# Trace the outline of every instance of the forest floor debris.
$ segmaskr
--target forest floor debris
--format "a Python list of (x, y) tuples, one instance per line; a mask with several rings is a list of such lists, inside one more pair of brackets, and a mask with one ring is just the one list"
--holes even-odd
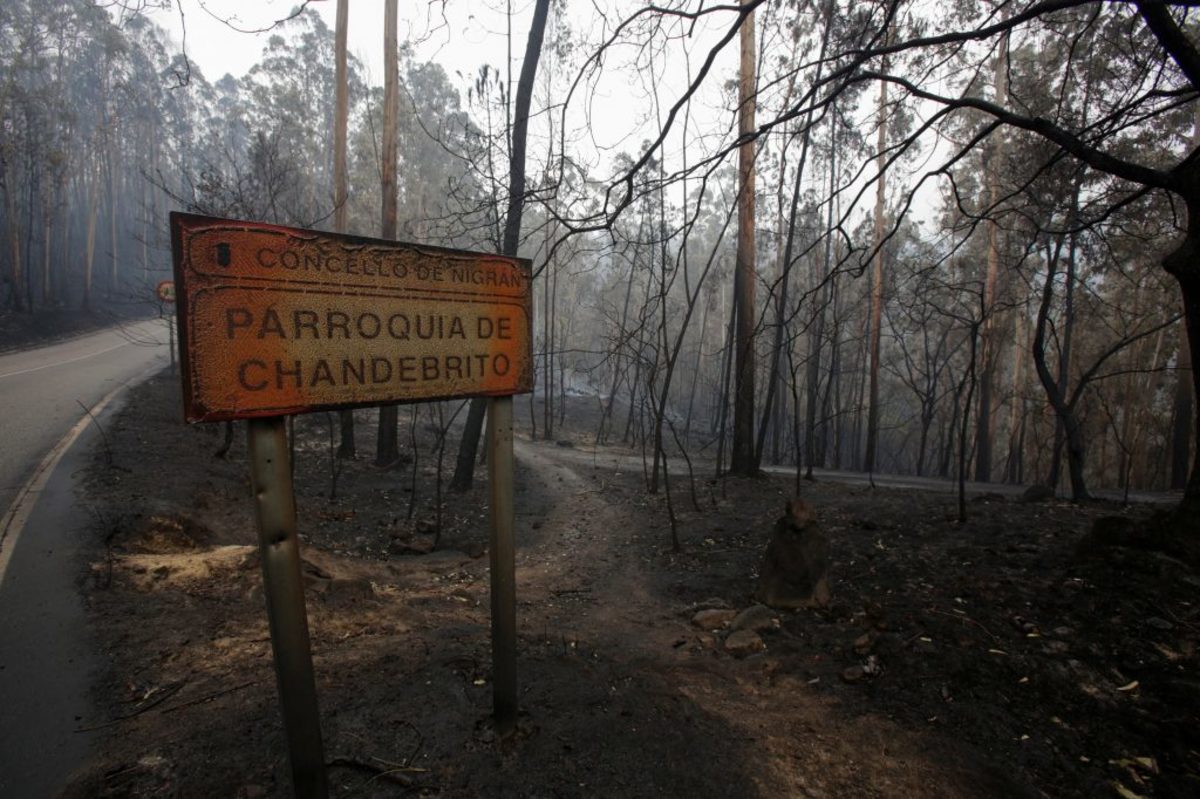
[[(591, 450), (589, 435), (556, 434), (574, 446), (517, 440), (520, 734), (503, 745), (492, 736), (485, 478), (468, 494), (445, 494), (438, 514), (436, 431), (423, 414), (401, 433), (408, 462), (386, 471), (370, 466), (375, 430), (360, 413), (358, 460), (337, 463), (328, 457), (335, 422), (319, 413), (296, 419), (296, 480), (309, 613), (331, 786), (335, 796), (1057, 796), (1200, 796), (1200, 676), (1197, 672), (1200, 575), (1168, 556), (1117, 547), (1079, 557), (1075, 546), (1096, 516), (1147, 509), (984, 497), (958, 526), (951, 495), (821, 482), (802, 486), (830, 548), (832, 598), (828, 607), (780, 612), (755, 606), (755, 578), (771, 528), (792, 492), (791, 478), (701, 480), (692, 507), (684, 478), (673, 482), (682, 552), (673, 552), (664, 495), (646, 495), (640, 469), (613, 468)], [(283, 796), (290, 783), (276, 695), (241, 433), (226, 458), (214, 458), (221, 428), (181, 424), (177, 382), (164, 374), (139, 388), (108, 431), (117, 469), (98, 456), (86, 479), (86, 496), (98, 519), (85, 593), (97, 646), (108, 666), (97, 687), (110, 734), (68, 790), (68, 796)]]

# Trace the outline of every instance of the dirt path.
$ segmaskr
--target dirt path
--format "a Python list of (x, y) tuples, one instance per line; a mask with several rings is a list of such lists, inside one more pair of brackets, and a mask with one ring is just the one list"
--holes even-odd
[[(541, 522), (520, 560), (518, 577), (525, 603), (526, 627), (566, 630), (569, 645), (591, 647), (593, 659), (612, 667), (618, 686), (636, 676), (644, 683), (633, 690), (662, 698), (669, 712), (663, 717), (688, 724), (701, 717), (717, 727), (687, 748), (686, 771), (703, 762), (719, 764), (720, 773), (740, 774), (749, 796), (1017, 796), (1037, 794), (1015, 782), (985, 756), (933, 735), (914, 735), (879, 717), (846, 718), (845, 711), (803, 679), (780, 672), (781, 662), (768, 651), (741, 661), (722, 652), (719, 638), (690, 624), (696, 606), (680, 599), (705, 580), (690, 578), (685, 559), (674, 557), (663, 548), (665, 530), (647, 529), (648, 510), (635, 482), (639, 476), (581, 467), (576, 453), (524, 442), (517, 447), (532, 520)], [(745, 597), (714, 597), (710, 603), (736, 607), (750, 601)], [(697, 787), (701, 795), (732, 795), (726, 786)], [(631, 720), (625, 736), (636, 733), (635, 712), (625, 709)], [(767, 634), (768, 648), (779, 637)]]
[(639, 543), (648, 533), (633, 516), (637, 509), (646, 510), (646, 503), (630, 496), (622, 506), (613, 502), (625, 494), (619, 475), (597, 471), (585, 476), (572, 461), (560, 458), (553, 448), (518, 440), (519, 482), (522, 528), (528, 538), (521, 545), (518, 577), (521, 601), (530, 615), (529, 623), (577, 629), (579, 633), (613, 651), (644, 657), (672, 644), (676, 619), (650, 591), (651, 580), (646, 567), (648, 560)]

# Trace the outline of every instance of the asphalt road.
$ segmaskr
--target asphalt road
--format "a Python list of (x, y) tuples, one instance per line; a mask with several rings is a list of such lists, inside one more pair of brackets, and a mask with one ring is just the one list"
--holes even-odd
[(114, 388), (145, 372), (149, 367), (168, 362), (167, 330), (162, 320), (152, 320), (107, 330), (36, 349), (0, 355), (0, 453), (0, 516), (6, 512), (21, 487), (47, 452), (85, 413), (83, 406), (90, 408)]
[[(57, 794), (73, 770), (85, 762), (93, 733), (86, 730), (104, 723), (95, 716), (89, 694), (90, 679), (98, 664), (90, 644), (78, 586), (85, 542), (79, 533), (88, 529), (89, 515), (76, 502), (74, 474), (86, 466), (86, 445), (100, 436), (96, 428), (108, 419), (100, 404), (112, 411), (124, 385), (168, 363), (167, 331), (161, 321), (116, 328), (37, 349), (0, 356), (0, 776), (0, 797), (43, 797)], [(94, 409), (96, 424), (87, 412)]]
[[(862, 472), (825, 469), (814, 469), (815, 480), (865, 486), (874, 484), (880, 487), (947, 493), (956, 493), (958, 489), (957, 481), (950, 479), (878, 473), (872, 475)], [(607, 449), (596, 451), (584, 446), (563, 449), (561, 456), (582, 464), (600, 465), (631, 471), (642, 471), (644, 467), (640, 456)], [(1180, 491), (1160, 492), (1130, 491), (1127, 497), (1124, 491), (1113, 489), (1099, 489), (1092, 487), (1090, 491), (1093, 497), (1118, 502), (1158, 504), (1175, 504), (1183, 497)], [(981, 483), (968, 481), (965, 487), (968, 497), (984, 494), (998, 494), (1018, 498), (1028, 486), (996, 483)], [(712, 459), (693, 457), (691, 465), (697, 478), (709, 479), (715, 470)], [(676, 478), (687, 475), (687, 463), (681, 458), (671, 458), (669, 464), (672, 475)], [(790, 477), (795, 475), (795, 467), (763, 466), (762, 471), (773, 475)]]

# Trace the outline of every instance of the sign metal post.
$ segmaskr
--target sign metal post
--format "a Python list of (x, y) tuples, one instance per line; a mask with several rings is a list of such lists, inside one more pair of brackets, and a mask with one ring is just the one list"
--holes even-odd
[[(165, 310), (166, 305), (174, 306), (176, 297), (174, 281), (164, 280), (158, 283), (155, 290), (159, 303), (160, 318), (166, 317)], [(169, 336), (170, 372), (172, 376), (176, 375), (175, 325), (169, 320), (167, 324)], [(172, 307), (172, 315), (175, 312)]]
[(328, 795), (316, 691), (303, 591), (293, 487), (284, 416), (248, 420), (248, 452), (258, 531), (268, 619), (284, 725), (289, 748), (295, 794), (300, 797), (322, 799)]
[(514, 521), (513, 416), (512, 397), (490, 399), (488, 412), (487, 449), (490, 501), (491, 624), (493, 648), (493, 686), (494, 710), (497, 733), (502, 739), (515, 729), (517, 716), (516, 628)]

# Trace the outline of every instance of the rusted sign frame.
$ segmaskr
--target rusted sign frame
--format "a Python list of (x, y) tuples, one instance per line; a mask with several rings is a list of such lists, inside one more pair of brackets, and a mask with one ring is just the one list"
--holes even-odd
[[(494, 397), (531, 392), (533, 382), (531, 265), (529, 260), (446, 248), (172, 212), (171, 219), (173, 257), (178, 302), (179, 348), (184, 381), (185, 417), (190, 421), (220, 421), (379, 405), (386, 402), (435, 401), (471, 396)], [(500, 326), (507, 322), (512, 345), (496, 347), (501, 335), (474, 346), (486, 348), (495, 365), (502, 356), (507, 370), (503, 379), (470, 375), (470, 358), (480, 358), (481, 352), (445, 356), (446, 375), (453, 359), (463, 388), (431, 389), (409, 388), (332, 401), (286, 401), (270, 404), (218, 407), (207, 387), (215, 382), (202, 372), (215, 357), (196, 354), (197, 343), (211, 351), (212, 332), (204, 334), (200, 326), (213, 320), (196, 318), (234, 295), (255, 299), (255, 308), (271, 314), (275, 302), (336, 300), (357, 305), (362, 319), (374, 316), (374, 341), (384, 312), (374, 313), (375, 303), (393, 310), (386, 323), (389, 333), (410, 334), (392, 329), (392, 320), (412, 312), (417, 318), (435, 308), (472, 309), (478, 329), (468, 322), (458, 329), (463, 348), (484, 323)], [(255, 267), (219, 248), (204, 260), (192, 249), (199, 237), (217, 233), (233, 236), (274, 237), (281, 245)], [(434, 356), (425, 353), (418, 364), (415, 355), (406, 354), (387, 364), (389, 374), (418, 386), (414, 370), (423, 369)], [(332, 357), (343, 357), (341, 375), (347, 385), (354, 378), (365, 385), (366, 349), (348, 356), (341, 350)], [(265, 384), (271, 375), (266, 359), (247, 365), (255, 371), (238, 374), (246, 386)], [(460, 274), (462, 282), (425, 280), (420, 275)], [(336, 371), (326, 362), (321, 378), (333, 384)], [(348, 318), (333, 326), (349, 337)], [(301, 324), (296, 316), (298, 339), (312, 322)], [(382, 350), (376, 346), (370, 364), (373, 370)], [(501, 281), (478, 285), (480, 276)], [(325, 260), (309, 259), (312, 252), (321, 252)]]

